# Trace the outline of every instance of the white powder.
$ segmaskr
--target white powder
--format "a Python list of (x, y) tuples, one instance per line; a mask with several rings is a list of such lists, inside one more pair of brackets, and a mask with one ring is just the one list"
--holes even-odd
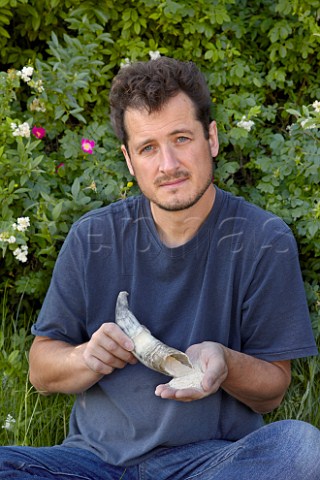
[(203, 378), (203, 372), (197, 369), (193, 369), (192, 373), (179, 377), (174, 378), (169, 382), (169, 386), (176, 389), (182, 389), (193, 388), (197, 389), (202, 390), (202, 387), (201, 382)]

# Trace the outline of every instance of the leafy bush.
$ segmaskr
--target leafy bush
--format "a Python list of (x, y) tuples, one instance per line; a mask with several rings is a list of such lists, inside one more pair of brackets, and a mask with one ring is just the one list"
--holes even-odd
[[(235, 1), (231, 0), (188, 0), (159, 2), (155, 0), (111, 0), (106, 3), (102, 0), (0, 0), (0, 54), (3, 70), (0, 75), (0, 246), (3, 256), (0, 260), (0, 290), (13, 311), (19, 303), (23, 312), (28, 315), (35, 314), (43, 299), (60, 246), (74, 220), (87, 211), (137, 192), (137, 187), (128, 173), (108, 118), (108, 93), (112, 79), (121, 65), (137, 60), (146, 60), (159, 53), (184, 60), (194, 60), (205, 74), (212, 93), (212, 113), (218, 124), (221, 151), (217, 160), (215, 176), (218, 185), (280, 215), (292, 228), (298, 241), (304, 278), (316, 337), (320, 342), (320, 292), (319, 285), (320, 263), (320, 154), (319, 117), (320, 83), (319, 56), (320, 28), (318, 24), (320, 9), (318, 0)], [(312, 379), (319, 375), (319, 361), (298, 362), (294, 375), (294, 405), (307, 388), (306, 403), (310, 402), (310, 384), (298, 386), (303, 368), (309, 378), (312, 364)]]
[[(1, 115), (0, 183), (1, 189), (2, 231), (6, 234), (9, 225), (22, 217), (30, 217), (28, 252), (28, 261), (20, 265), (9, 252), (21, 247), (26, 239), (17, 239), (17, 243), (0, 245), (7, 254), (1, 266), (1, 285), (10, 289), (13, 301), (23, 292), (27, 301), (43, 298), (57, 253), (71, 223), (86, 211), (129, 194), (128, 182), (132, 180), (127, 172), (108, 120), (108, 93), (112, 79), (121, 64), (139, 59), (147, 60), (155, 51), (185, 60), (193, 59), (206, 75), (213, 95), (213, 113), (217, 120), (220, 134), (221, 150), (217, 163), (216, 176), (218, 184), (279, 214), (293, 227), (298, 239), (311, 302), (319, 301), (315, 283), (318, 271), (319, 233), (318, 203), (319, 193), (319, 131), (301, 122), (319, 114), (311, 106), (320, 96), (319, 72), (318, 68), (320, 29), (317, 23), (317, 1), (252, 2), (227, 0), (214, 2), (168, 1), (161, 3), (151, 0), (104, 2), (1, 0), (2, 43), (1, 56), (12, 68), (0, 75)], [(11, 123), (39, 128), (29, 137), (14, 136)], [(82, 138), (96, 142), (92, 154), (81, 150)], [(29, 67), (35, 68), (31, 76), (21, 73)], [(31, 63), (18, 64), (28, 53)], [(294, 121), (296, 126), (288, 132), (287, 127)], [(26, 49), (26, 34), (30, 48)]]
[[(118, 144), (112, 136), (110, 124), (106, 118), (106, 105), (101, 107), (102, 113), (92, 108), (90, 123), (83, 115), (90, 116), (78, 102), (87, 103), (96, 88), (94, 82), (90, 83), (91, 78), (100, 78), (101, 74), (96, 71), (98, 61), (86, 62), (86, 69), (82, 69), (83, 57), (79, 56), (80, 42), (65, 36), (69, 49), (60, 46), (54, 34), (50, 46), (58, 56), (64, 60), (54, 58), (46, 63), (36, 62), (36, 72), (30, 67), (24, 67), (21, 71), (13, 70), (0, 73), (1, 89), (0, 164), (1, 238), (0, 243), (3, 253), (7, 252), (1, 266), (2, 271), (1, 284), (11, 291), (10, 297), (15, 303), (22, 292), (27, 300), (43, 298), (58, 251), (71, 223), (87, 211), (127, 195), (129, 175), (124, 166)], [(31, 226), (23, 233), (29, 235), (28, 263), (19, 264), (10, 251), (15, 252), (18, 245), (25, 243), (25, 238), (19, 238), (13, 243), (6, 241), (13, 238), (12, 226), (18, 218), (28, 218)], [(85, 148), (89, 141), (94, 149)], [(23, 73), (29, 69), (30, 78)]]

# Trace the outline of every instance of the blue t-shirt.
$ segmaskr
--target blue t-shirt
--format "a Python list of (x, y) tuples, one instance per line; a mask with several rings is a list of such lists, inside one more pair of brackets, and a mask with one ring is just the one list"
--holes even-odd
[[(148, 200), (143, 196), (128, 198), (87, 214), (73, 225), (57, 260), (50, 286), (37, 322), (33, 327), (33, 334), (77, 344), (87, 341), (102, 323), (114, 321), (116, 300), (119, 291), (129, 291), (129, 307), (136, 317), (160, 340), (183, 351), (193, 344), (205, 341), (218, 342), (232, 349), (269, 361), (277, 361), (317, 354), (309, 318), (295, 241), (289, 228), (282, 220), (241, 199), (216, 188), (217, 193), (213, 209), (195, 236), (183, 246), (168, 249), (159, 239), (152, 217)], [(187, 403), (161, 399), (154, 394), (155, 386), (170, 379), (138, 363), (115, 371), (78, 396), (71, 415), (69, 435), (63, 444), (91, 450), (107, 462), (116, 465), (133, 465), (160, 449), (210, 439), (238, 440), (263, 425), (262, 417), (221, 389), (215, 394), (200, 400)]]

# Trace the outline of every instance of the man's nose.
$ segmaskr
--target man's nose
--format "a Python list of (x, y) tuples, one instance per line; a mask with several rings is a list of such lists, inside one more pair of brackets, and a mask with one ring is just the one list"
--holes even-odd
[(180, 164), (180, 163), (173, 148), (168, 145), (161, 148), (160, 151), (159, 162), (160, 160), (159, 169), (162, 173), (169, 174), (175, 172), (178, 168)]

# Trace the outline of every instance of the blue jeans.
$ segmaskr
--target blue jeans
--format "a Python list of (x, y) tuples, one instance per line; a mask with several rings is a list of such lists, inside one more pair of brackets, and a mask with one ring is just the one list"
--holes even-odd
[(320, 431), (307, 423), (287, 420), (267, 425), (236, 442), (232, 442), (216, 440), (206, 441), (165, 449), (137, 465), (128, 467), (115, 467), (104, 462), (94, 454), (81, 449), (60, 446), (36, 448), (30, 447), (0, 447), (0, 479), (41, 480), (49, 479), (72, 480), (209, 480), (320, 480)]

